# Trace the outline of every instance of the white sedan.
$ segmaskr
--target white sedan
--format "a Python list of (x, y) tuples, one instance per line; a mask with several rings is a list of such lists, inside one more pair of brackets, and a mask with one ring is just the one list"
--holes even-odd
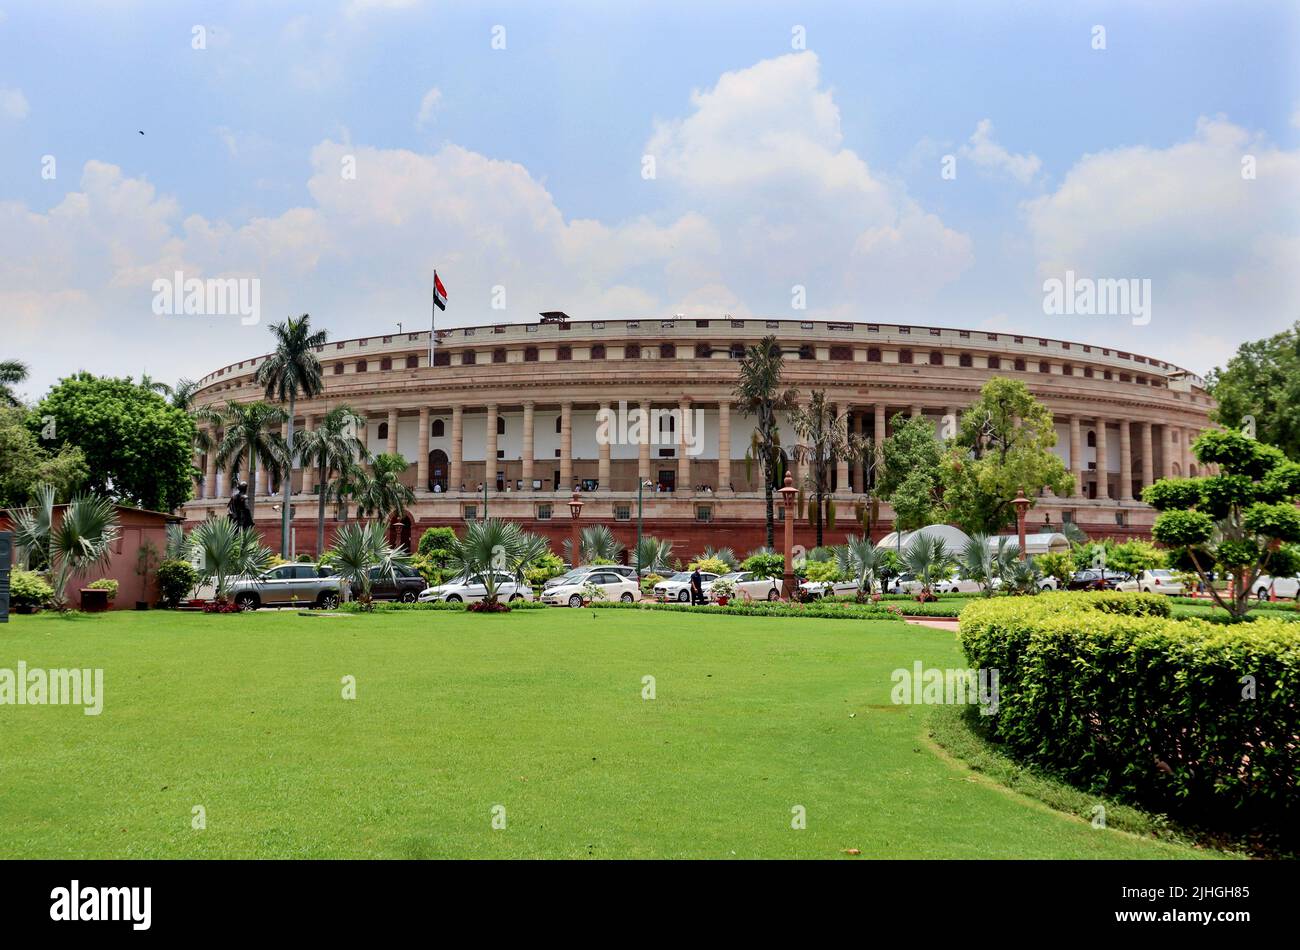
[[(482, 575), (475, 575), (470, 577), (427, 588), (420, 593), (418, 599), (421, 602), (445, 601), (450, 603), (483, 601), (487, 595), (487, 586)], [(534, 600), (532, 590), (528, 584), (518, 582), (512, 575), (504, 573), (495, 574), (497, 601)]]
[(826, 596), (855, 596), (861, 590), (856, 580), (840, 580), (838, 581), (804, 581), (798, 587), (806, 597), (815, 599)]
[(1295, 599), (1300, 602), (1300, 577), (1279, 577), (1275, 578), (1267, 575), (1262, 575), (1256, 579), (1253, 586), (1256, 596), (1261, 600), (1268, 600), (1271, 595), (1279, 599)]
[(638, 582), (614, 572), (597, 570), (565, 583), (544, 589), (541, 599), (542, 603), (550, 605), (567, 605), (571, 607), (581, 607), (584, 598), (591, 595), (590, 584), (604, 595), (594, 599), (615, 602), (632, 603), (640, 599), (640, 588)]
[(751, 572), (733, 572), (720, 577), (715, 581), (703, 584), (707, 599), (717, 601), (713, 589), (717, 581), (729, 581), (734, 585), (735, 593), (731, 599), (739, 601), (758, 600), (778, 600), (780, 596), (781, 580), (777, 578), (761, 578)]
[(960, 577), (955, 577), (939, 581), (934, 584), (932, 590), (936, 593), (978, 593), (983, 589), (978, 582)]
[(1146, 593), (1161, 593), (1175, 596), (1184, 594), (1184, 586), (1175, 576), (1173, 571), (1165, 569), (1145, 570), (1130, 578), (1120, 582), (1116, 586), (1116, 590), (1129, 592), (1140, 591)]
[[(657, 600), (674, 600), (687, 603), (691, 600), (690, 591), (690, 584), (692, 572), (687, 571), (676, 573), (653, 586), (653, 594)], [(701, 572), (702, 584), (702, 589), (707, 591), (709, 585), (720, 576), (713, 573)]]

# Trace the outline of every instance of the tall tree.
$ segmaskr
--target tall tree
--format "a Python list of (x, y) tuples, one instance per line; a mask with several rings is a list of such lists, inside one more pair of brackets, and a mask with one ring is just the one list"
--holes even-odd
[(1031, 394), (1023, 382), (995, 376), (982, 385), (979, 399), (963, 413), (956, 441), (944, 459), (942, 469), (943, 498), (949, 520), (969, 532), (998, 533), (1014, 520), (1013, 501), (1020, 489), (1033, 502), (1044, 488), (1063, 497), (1073, 491), (1073, 481), (1062, 460), (1051, 451), (1057, 440), (1051, 412)]
[(19, 406), (20, 402), (12, 387), (17, 384), (24, 382), (28, 377), (29, 371), (26, 364), (17, 360), (2, 360), (0, 364), (0, 406)]
[(325, 551), (325, 524), (326, 504), (332, 473), (349, 471), (360, 463), (370, 461), (370, 455), (364, 444), (356, 435), (357, 428), (364, 425), (364, 419), (348, 405), (342, 405), (330, 410), (313, 430), (299, 430), (295, 437), (294, 452), (304, 466), (315, 466), (318, 478), (318, 518), (317, 551), (319, 558)]
[(216, 451), (216, 467), (230, 472), (232, 479), (245, 463), (250, 490), (247, 501), (250, 516), (255, 513), (256, 479), (259, 463), (267, 469), (272, 479), (282, 476), (288, 454), (283, 440), (275, 429), (286, 422), (286, 414), (283, 409), (263, 401), (248, 403), (228, 402), (222, 414), (223, 437)]
[(41, 483), (49, 483), (55, 488), (57, 501), (67, 501), (84, 483), (88, 474), (85, 457), (80, 448), (63, 444), (53, 451), (47, 449), (28, 425), (28, 413), (25, 409), (0, 407), (0, 509), (27, 505)]
[(54, 451), (67, 444), (82, 449), (88, 470), (88, 490), (142, 507), (170, 511), (191, 497), (194, 478), (199, 474), (192, 463), (196, 431), (194, 421), (187, 413), (170, 405), (163, 397), (125, 378), (97, 377), (85, 371), (60, 380), (38, 404), (29, 418), (29, 426), (43, 431), (45, 417), (53, 417), (53, 438), (43, 440)]
[(797, 403), (797, 390), (791, 389), (781, 390), (784, 358), (775, 336), (768, 335), (747, 349), (740, 362), (738, 383), (733, 391), (741, 412), (756, 419), (750, 448), (746, 455), (747, 474), (754, 461), (758, 461), (764, 481), (767, 546), (775, 547), (774, 510), (774, 488), (784, 479), (784, 465), (777, 413), (792, 409)]
[(358, 508), (358, 515), (363, 518), (372, 517), (383, 522), (386, 528), (392, 519), (403, 514), (414, 500), (414, 492), (400, 481), (400, 476), (410, 466), (400, 454), (382, 453), (374, 457), (371, 473), (360, 469), (353, 474), (353, 495)]
[(866, 455), (867, 443), (859, 437), (848, 433), (848, 414), (836, 414), (824, 391), (812, 391), (807, 409), (797, 408), (790, 411), (789, 420), (798, 440), (791, 450), (792, 458), (804, 463), (806, 472), (803, 488), (806, 492), (808, 517), (814, 528), (818, 548), (824, 544), (824, 527), (834, 528), (836, 512), (833, 497), (832, 482), (835, 470), (840, 460), (851, 462)]
[[(327, 331), (312, 331), (308, 313), (270, 326), (276, 342), (275, 349), (258, 368), (255, 378), (258, 384), (265, 386), (266, 399), (288, 404), (284, 443), (291, 448), (294, 444), (293, 423), (298, 395), (308, 398), (315, 397), (323, 390), (323, 374), (316, 350), (327, 342)], [(294, 470), (294, 459), (291, 454), (286, 460), (286, 473), (282, 480), (282, 520), (281, 555), (287, 556), (289, 545), (292, 482)]]
[(879, 444), (883, 471), (878, 477), (876, 493), (891, 504), (895, 514), (895, 530), (898, 534), (934, 523), (941, 510), (941, 487), (939, 473), (942, 450), (933, 425), (922, 417), (909, 418), (900, 413), (891, 420), (892, 433)]
[(1212, 419), (1230, 428), (1249, 430), (1247, 434), (1278, 447), (1291, 459), (1300, 460), (1300, 321), (1289, 329), (1266, 339), (1242, 344), (1224, 368), (1216, 369), (1209, 374), (1207, 384), (1217, 403), (1211, 414)]

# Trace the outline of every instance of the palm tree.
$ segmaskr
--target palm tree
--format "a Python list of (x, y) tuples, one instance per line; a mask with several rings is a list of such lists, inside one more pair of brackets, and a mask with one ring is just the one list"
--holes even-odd
[(156, 380), (147, 373), (142, 373), (139, 384), (142, 388), (170, 399), (174, 397), (174, 391), (171, 386), (160, 380)]
[(316, 465), (318, 477), (318, 516), (317, 551), (318, 557), (324, 553), (326, 503), (330, 485), (329, 475), (332, 471), (345, 472), (356, 466), (358, 461), (370, 461), (370, 455), (364, 444), (355, 434), (357, 428), (364, 424), (364, 419), (349, 406), (341, 405), (329, 411), (315, 429), (298, 431), (295, 438), (294, 453), (305, 466)]
[(868, 536), (849, 535), (844, 544), (836, 549), (836, 558), (840, 571), (845, 575), (856, 580), (859, 590), (859, 597), (870, 596), (874, 593), (874, 585), (879, 581), (879, 572), (883, 558), (883, 552), (876, 548)]
[(725, 563), (730, 571), (737, 571), (739, 562), (732, 547), (724, 547), (715, 549), (711, 546), (706, 546), (701, 556), (701, 559), (715, 558)]
[[(266, 399), (289, 403), (283, 441), (286, 446), (294, 446), (293, 422), (298, 394), (308, 398), (318, 396), (323, 388), (323, 372), (315, 351), (327, 342), (327, 331), (312, 331), (308, 313), (272, 325), (271, 329), (276, 341), (275, 349), (258, 368), (255, 379), (259, 385), (264, 385)], [(286, 460), (286, 472), (282, 479), (282, 521), (281, 554), (288, 556), (291, 507), (290, 500), (295, 460), (291, 454)]]
[(382, 453), (375, 457), (370, 474), (360, 469), (353, 473), (353, 495), (357, 504), (359, 517), (372, 516), (383, 523), (385, 527), (395, 518), (400, 517), (414, 500), (414, 491), (400, 481), (400, 476), (410, 466), (400, 454)]
[(797, 390), (780, 391), (783, 363), (783, 354), (774, 336), (768, 335), (747, 350), (739, 366), (740, 379), (733, 392), (743, 415), (757, 417), (750, 448), (746, 455), (747, 479), (754, 461), (758, 460), (764, 480), (766, 515), (766, 545), (775, 548), (774, 517), (774, 487), (785, 477), (777, 413), (793, 408), (797, 401)]
[(608, 527), (602, 523), (582, 529), (580, 533), (578, 559), (574, 561), (571, 540), (564, 541), (564, 556), (569, 559), (570, 566), (576, 567), (580, 564), (605, 563), (616, 563), (625, 549), (624, 545), (617, 541)]
[(934, 582), (942, 578), (953, 562), (942, 538), (919, 535), (908, 544), (901, 557), (902, 564), (921, 582), (920, 599), (928, 600), (933, 597), (931, 589)]
[(335, 533), (331, 565), (336, 574), (360, 593), (355, 598), (365, 610), (371, 609), (372, 570), (382, 579), (395, 580), (397, 565), (410, 563), (404, 548), (388, 544), (385, 525), (378, 520), (365, 524), (349, 524), (341, 526)]
[[(795, 409), (790, 412), (791, 425), (800, 441), (792, 449), (792, 457), (807, 464), (805, 487), (808, 492), (808, 516), (816, 531), (816, 545), (823, 545), (823, 525), (834, 529), (835, 519), (832, 479), (839, 460), (852, 461), (867, 455), (867, 446), (861, 437), (848, 433), (848, 414), (836, 415), (823, 390), (811, 393), (808, 409)], [(848, 486), (839, 486), (843, 492)]]
[(485, 603), (496, 605), (499, 575), (504, 572), (520, 583), (524, 582), (524, 573), (531, 564), (549, 552), (549, 544), (546, 538), (523, 531), (517, 524), (489, 518), (483, 521), (470, 523), (467, 527), (464, 536), (457, 539), (452, 546), (449, 566), (462, 577), (482, 576), (486, 592)]
[(110, 499), (97, 495), (79, 495), (64, 509), (62, 518), (55, 525), (54, 510), (55, 488), (47, 482), (37, 486), (38, 504), (31, 508), (18, 509), (13, 512), (17, 543), (23, 552), (39, 549), (47, 560), (54, 604), (58, 610), (67, 610), (66, 588), (72, 578), (96, 566), (107, 563), (120, 533), (116, 507)]
[(640, 570), (645, 570), (657, 572), (662, 568), (670, 566), (673, 542), (646, 535), (641, 538), (636, 550), (636, 562)]
[(977, 533), (969, 538), (958, 558), (958, 566), (962, 576), (979, 584), (985, 596), (991, 596), (993, 592), (993, 583), (998, 575), (998, 563), (991, 548), (988, 535)]
[(250, 516), (254, 514), (258, 462), (264, 464), (273, 479), (282, 475), (286, 453), (284, 442), (272, 429), (285, 423), (287, 413), (281, 408), (262, 401), (244, 404), (229, 402), (221, 414), (224, 424), (224, 434), (216, 450), (216, 468), (229, 470), (233, 479), (245, 459), (247, 464), (247, 479), (251, 489), (247, 501)]
[(16, 384), (24, 382), (28, 378), (29, 370), (26, 364), (17, 360), (2, 360), (0, 364), (0, 405), (15, 407), (21, 405), (19, 400), (11, 387)]
[(224, 602), (230, 581), (259, 574), (271, 564), (272, 552), (262, 542), (260, 534), (253, 528), (242, 529), (228, 518), (207, 518), (188, 535), (188, 546), (191, 557), (197, 561), (200, 584), (213, 584), (215, 592), (215, 600), (219, 603)]

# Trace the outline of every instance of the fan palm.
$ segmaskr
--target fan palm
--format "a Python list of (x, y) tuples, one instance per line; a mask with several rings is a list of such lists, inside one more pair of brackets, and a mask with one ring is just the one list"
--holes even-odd
[(349, 406), (341, 405), (329, 411), (315, 429), (301, 430), (296, 434), (294, 448), (295, 454), (305, 466), (315, 466), (318, 474), (318, 511), (317, 552), (319, 557), (324, 552), (326, 503), (330, 485), (329, 475), (334, 471), (342, 473), (356, 466), (358, 461), (370, 462), (370, 455), (363, 442), (355, 436), (356, 429), (364, 423), (364, 419)]
[(357, 470), (352, 474), (353, 488), (352, 493), (357, 505), (359, 517), (373, 517), (387, 526), (393, 518), (400, 517), (414, 500), (414, 491), (400, 481), (400, 476), (410, 466), (400, 454), (382, 453), (374, 458), (371, 472)]
[(921, 585), (920, 595), (924, 599), (929, 599), (932, 595), (931, 589), (934, 582), (942, 578), (953, 562), (942, 538), (919, 535), (905, 547), (901, 558), (904, 567), (915, 575)]
[(714, 548), (710, 546), (706, 546), (701, 557), (702, 559), (715, 558), (725, 563), (728, 567), (730, 571), (737, 571), (739, 562), (732, 548), (730, 547)]
[(284, 441), (273, 429), (285, 423), (287, 413), (281, 408), (262, 401), (243, 404), (229, 401), (222, 415), (224, 422), (223, 436), (216, 450), (216, 468), (229, 469), (232, 479), (244, 460), (247, 464), (247, 479), (251, 489), (247, 501), (250, 516), (254, 514), (256, 490), (256, 476), (259, 462), (265, 466), (273, 479), (282, 475), (286, 454)]
[(524, 583), (524, 574), (529, 566), (549, 552), (549, 544), (546, 538), (523, 531), (517, 524), (496, 519), (487, 519), (468, 524), (464, 535), (453, 543), (448, 565), (462, 577), (482, 576), (486, 591), (485, 601), (490, 605), (496, 604), (500, 574), (507, 574), (520, 583)]
[(30, 508), (18, 509), (13, 512), (17, 544), (25, 553), (39, 548), (48, 563), (53, 604), (60, 610), (67, 610), (66, 586), (72, 578), (96, 566), (107, 563), (120, 533), (116, 505), (108, 498), (96, 495), (80, 495), (64, 508), (62, 516), (56, 523), (54, 510), (55, 488), (46, 482), (38, 486), (36, 492), (38, 504)]
[(29, 370), (26, 364), (17, 360), (2, 360), (0, 364), (0, 405), (19, 406), (20, 403), (12, 388), (13, 385), (24, 382), (28, 378)]
[(993, 592), (993, 583), (998, 575), (998, 564), (991, 549), (989, 537), (981, 533), (976, 533), (969, 538), (958, 558), (958, 566), (962, 576), (979, 584), (985, 596), (991, 596)]
[(574, 567), (584, 563), (616, 563), (625, 549), (624, 545), (617, 541), (608, 527), (602, 523), (582, 529), (580, 533), (578, 559), (574, 560), (571, 541), (564, 541), (564, 555)]
[(641, 538), (636, 550), (636, 561), (639, 571), (657, 571), (667, 568), (670, 563), (673, 546), (673, 542), (646, 535)]
[(217, 602), (224, 602), (231, 581), (243, 577), (252, 577), (267, 569), (272, 559), (272, 552), (262, 542), (260, 534), (253, 528), (242, 529), (227, 517), (204, 520), (188, 535), (188, 548), (191, 559), (196, 562), (200, 583), (213, 585)]
[(764, 481), (766, 521), (766, 543), (769, 548), (775, 547), (774, 515), (774, 488), (784, 476), (784, 458), (782, 453), (777, 412), (792, 409), (797, 404), (797, 392), (791, 388), (781, 392), (783, 354), (774, 336), (769, 335), (747, 349), (740, 362), (738, 383), (733, 391), (740, 411), (747, 416), (754, 416), (756, 420), (749, 450), (746, 455), (747, 479), (753, 463), (758, 461)]
[(339, 577), (346, 581), (354, 592), (358, 592), (355, 598), (365, 609), (369, 609), (372, 601), (372, 571), (380, 578), (395, 582), (397, 564), (409, 564), (409, 558), (403, 547), (392, 545), (388, 542), (385, 525), (380, 521), (343, 525), (336, 531), (333, 545), (331, 567)]
[(882, 553), (867, 536), (848, 535), (844, 544), (836, 548), (836, 558), (839, 569), (845, 576), (853, 578), (856, 582), (860, 592), (859, 596), (869, 596), (873, 594), (875, 585), (879, 579), (878, 575), (882, 559)]
[[(293, 420), (298, 396), (315, 397), (323, 390), (323, 372), (315, 350), (327, 342), (327, 331), (312, 331), (308, 313), (272, 325), (271, 329), (276, 342), (275, 350), (259, 366), (255, 377), (258, 384), (264, 386), (266, 399), (288, 404), (283, 443), (291, 448), (294, 444)], [(290, 454), (286, 461), (286, 472), (282, 480), (282, 518), (281, 553), (289, 551), (289, 540), (291, 509), (290, 498), (295, 458)]]

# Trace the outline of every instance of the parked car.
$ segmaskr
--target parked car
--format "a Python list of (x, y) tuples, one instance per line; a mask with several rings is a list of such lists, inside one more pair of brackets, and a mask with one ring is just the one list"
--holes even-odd
[(603, 592), (605, 601), (631, 603), (640, 599), (640, 586), (638, 581), (615, 571), (599, 569), (575, 578), (568, 583), (551, 587), (544, 590), (541, 598), (542, 603), (553, 605), (567, 605), (571, 607), (580, 607), (584, 597), (588, 595), (587, 585), (592, 585)]
[(1176, 577), (1173, 571), (1165, 569), (1145, 570), (1136, 575), (1121, 581), (1116, 585), (1116, 590), (1131, 592), (1140, 591), (1146, 593), (1160, 593), (1177, 596), (1183, 594), (1185, 589), (1183, 584)]
[(860, 589), (858, 583), (854, 580), (844, 580), (840, 581), (805, 581), (799, 584), (799, 589), (806, 599), (816, 599), (827, 596), (852, 596), (858, 594)]
[(920, 590), (920, 583), (911, 572), (904, 572), (891, 578), (885, 586), (885, 592), (891, 594), (914, 594)]
[[(735, 587), (735, 593), (732, 599), (740, 601), (751, 600), (776, 600), (780, 598), (781, 578), (761, 578), (750, 572), (733, 572), (722, 576), (716, 580), (729, 580)], [(716, 581), (704, 585), (706, 598), (716, 600), (712, 590)]]
[(1067, 590), (1115, 590), (1120, 582), (1128, 579), (1128, 575), (1118, 572), (1110, 572), (1097, 569), (1088, 569), (1074, 572), (1067, 586)]
[(394, 577), (381, 576), (381, 571), (378, 567), (370, 569), (371, 592), (372, 598), (378, 600), (395, 600), (407, 603), (414, 603), (427, 585), (425, 579), (413, 568), (400, 564), (394, 566)]
[(979, 582), (960, 577), (955, 577), (936, 582), (932, 587), (934, 593), (978, 593), (983, 589)]
[(1261, 600), (1268, 600), (1270, 595), (1280, 599), (1294, 599), (1300, 602), (1300, 577), (1280, 577), (1276, 578), (1266, 575), (1261, 575), (1254, 583), (1256, 596)]
[[(487, 594), (487, 587), (481, 574), (426, 588), (417, 596), (420, 602), (473, 602), (485, 600)], [(498, 571), (495, 575), (496, 583), (496, 593), (498, 601), (534, 600), (531, 587), (526, 583), (521, 583), (508, 573)]]
[(621, 565), (582, 565), (568, 571), (563, 575), (548, 579), (543, 585), (543, 589), (564, 585), (571, 584), (581, 577), (596, 571), (612, 572), (629, 579), (636, 580), (637, 574), (635, 566)]
[[(676, 573), (654, 585), (652, 590), (656, 600), (674, 600), (682, 602), (690, 602), (690, 582), (693, 572), (686, 571)], [(704, 590), (720, 576), (713, 573), (701, 572), (702, 586)]]
[(337, 607), (342, 595), (341, 580), (329, 571), (310, 564), (286, 564), (272, 568), (254, 578), (238, 579), (229, 586), (231, 599), (240, 610), (252, 610), (264, 606), (311, 606), (329, 609)]

